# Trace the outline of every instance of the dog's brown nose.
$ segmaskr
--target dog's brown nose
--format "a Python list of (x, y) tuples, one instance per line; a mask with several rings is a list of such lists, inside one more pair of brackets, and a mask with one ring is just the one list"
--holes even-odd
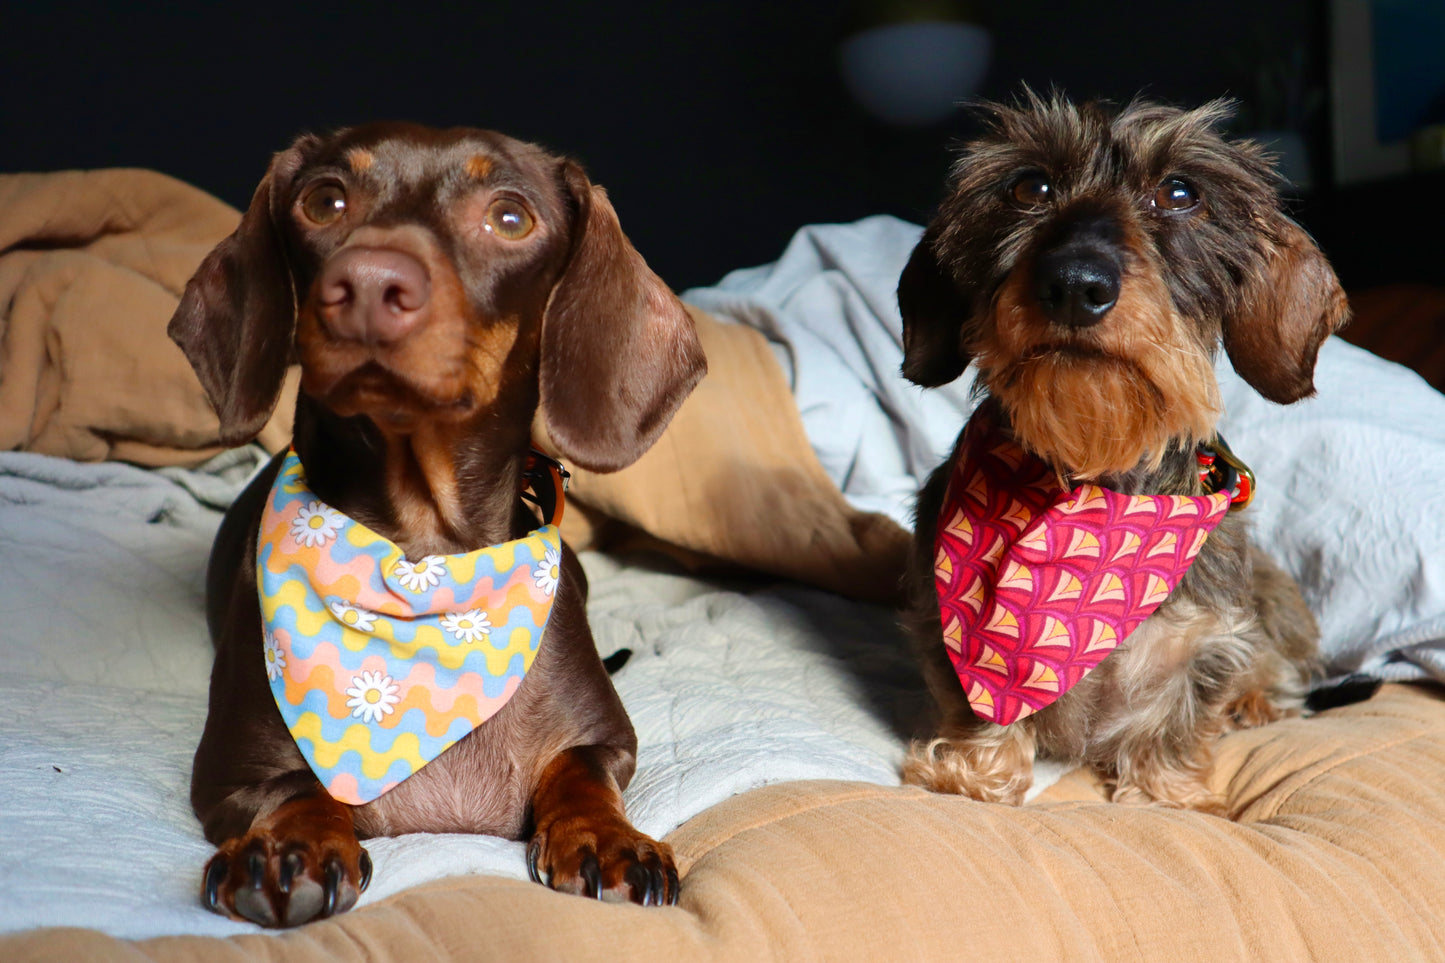
[(1089, 327), (1101, 321), (1118, 299), (1121, 281), (1120, 270), (1113, 260), (1099, 253), (1065, 247), (1047, 252), (1038, 259), (1035, 270), (1035, 295), (1049, 318), (1056, 323), (1076, 328)]
[(400, 251), (384, 248), (354, 247), (344, 249), (328, 260), (318, 281), (321, 318), (333, 337), (375, 345), (389, 345), (400, 341), (421, 322), (430, 294), (430, 279), (424, 266), (413, 257)]

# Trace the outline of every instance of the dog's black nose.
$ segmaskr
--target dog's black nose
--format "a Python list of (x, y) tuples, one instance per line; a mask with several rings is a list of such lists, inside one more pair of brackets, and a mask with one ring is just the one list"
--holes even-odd
[(1113, 260), (1100, 254), (1065, 248), (1046, 252), (1036, 262), (1034, 293), (1049, 318), (1056, 323), (1072, 327), (1089, 327), (1101, 321), (1118, 299), (1121, 281), (1120, 270)]

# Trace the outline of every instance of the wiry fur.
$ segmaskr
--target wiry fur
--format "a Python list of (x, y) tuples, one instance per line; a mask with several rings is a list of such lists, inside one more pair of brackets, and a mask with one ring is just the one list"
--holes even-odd
[(974, 345), (987, 389), (1004, 403), (1017, 435), (1027, 449), (1056, 464), (1069, 466), (1075, 479), (1085, 480), (1143, 462), (1157, 469), (1166, 449), (1150, 441), (1174, 436), (1190, 444), (1209, 438), (1221, 407), (1207, 353), (1172, 306), (1156, 270), (1126, 271), (1118, 309), (1135, 319), (1130, 325), (1081, 334), (1067, 350), (1035, 343), (1036, 309), (1025, 282), (1030, 272), (1026, 265), (1012, 274), (995, 301), (993, 326), (979, 332)]
[[(984, 105), (988, 132), (965, 147), (953, 170), (950, 191), (900, 279), (907, 377), (927, 387), (947, 383), (975, 361), (983, 400), (1018, 443), (1050, 464), (1067, 484), (1088, 479), (1125, 494), (1201, 494), (1193, 449), (1213, 436), (1221, 407), (1212, 361), (1221, 341), (1241, 375), (1266, 397), (1284, 403), (1313, 393), (1312, 371), (1320, 343), (1347, 318), (1345, 298), (1328, 264), (1308, 236), (1280, 211), (1271, 162), (1256, 144), (1226, 141), (1215, 130), (1229, 106), (1219, 101), (1191, 111), (1136, 101), (1121, 111), (1025, 92), (1018, 106)], [(1214, 738), (1230, 727), (1260, 724), (1299, 710), (1313, 663), (1318, 632), (1294, 582), (1248, 542), (1245, 515), (1226, 516), (1169, 599), (1098, 666), (1053, 704), (1006, 727), (982, 721), (972, 712), (943, 645), (932, 567), (937, 520), (957, 451), (928, 480), (919, 497), (906, 620), (940, 714), (938, 737), (915, 744), (903, 769), (906, 782), (989, 801), (1020, 803), (1030, 785), (1036, 754), (1088, 765), (1116, 799), (1220, 811), (1222, 802), (1209, 784)], [(1118, 295), (1093, 323), (1066, 322), (1045, 308), (1036, 269), (1042, 258), (1081, 244), (1117, 268)], [(1153, 201), (1158, 191), (1178, 179), (1198, 196), (1195, 207), (1176, 211)], [(1022, 176), (1043, 178), (1051, 188), (1044, 202), (1022, 201), (1012, 192)]]

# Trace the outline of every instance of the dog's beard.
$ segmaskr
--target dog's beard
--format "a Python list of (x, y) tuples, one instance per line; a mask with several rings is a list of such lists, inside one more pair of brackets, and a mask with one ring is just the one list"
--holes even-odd
[(1161, 300), (1126, 284), (1118, 304), (1096, 330), (1061, 343), (1039, 342), (1040, 324), (1035, 310), (1006, 285), (995, 308), (994, 322), (974, 347), (984, 385), (1004, 404), (1016, 438), (1023, 446), (1064, 473), (1083, 480), (1142, 467), (1157, 468), (1171, 444), (1190, 447), (1212, 436), (1221, 405), (1210, 357), (1187, 332), (1179, 316), (1155, 309)]

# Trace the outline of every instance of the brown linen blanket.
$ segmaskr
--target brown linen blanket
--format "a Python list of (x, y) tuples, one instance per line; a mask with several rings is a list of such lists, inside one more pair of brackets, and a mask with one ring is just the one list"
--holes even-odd
[[(118, 169), (0, 176), (0, 449), (29, 451), (86, 461), (117, 459), (147, 466), (199, 463), (216, 453), (216, 421), (183, 355), (164, 330), (186, 283), (203, 256), (240, 221), (237, 211), (193, 187), (151, 171)], [(290, 412), (286, 407), (260, 438), (273, 450), (288, 437)]]

